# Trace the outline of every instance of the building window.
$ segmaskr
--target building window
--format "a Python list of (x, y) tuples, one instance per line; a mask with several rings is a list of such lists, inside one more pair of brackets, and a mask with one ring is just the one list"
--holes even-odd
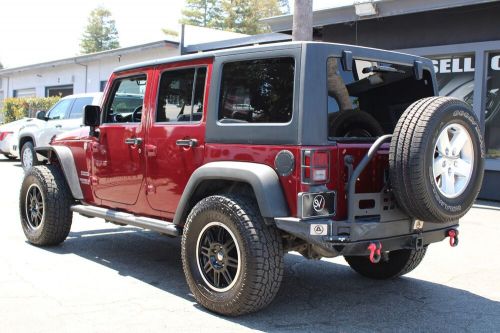
[(439, 95), (454, 97), (463, 100), (472, 106), (473, 102), (474, 86), (475, 58), (474, 54), (465, 54), (463, 55), (448, 55), (437, 57), (433, 57), (434, 71), (435, 69), (438, 85)]
[(487, 156), (489, 158), (495, 158), (500, 159), (500, 52), (496, 52), (494, 53), (490, 53), (488, 59), (487, 82), (485, 105), (485, 136)]
[(63, 85), (59, 86), (55, 86), (47, 87), (45, 89), (45, 93), (46, 97), (50, 97), (57, 96), (63, 97), (74, 94), (73, 93), (73, 85)]
[(36, 96), (36, 92), (35, 88), (29, 88), (25, 89), (17, 89), (13, 91), (13, 97), (23, 98), (30, 97), (34, 97)]
[(100, 92), (103, 92), (106, 86), (107, 82), (105, 79), (104, 81), (100, 81)]

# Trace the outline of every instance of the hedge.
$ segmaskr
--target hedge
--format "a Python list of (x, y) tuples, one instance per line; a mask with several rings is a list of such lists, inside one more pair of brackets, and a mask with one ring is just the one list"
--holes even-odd
[(4, 99), (2, 108), (1, 112), (3, 115), (3, 119), (4, 123), (6, 123), (26, 117), (35, 117), (37, 111), (46, 111), (50, 109), (57, 101), (59, 101), (60, 97), (30, 97), (28, 98), (8, 98)]

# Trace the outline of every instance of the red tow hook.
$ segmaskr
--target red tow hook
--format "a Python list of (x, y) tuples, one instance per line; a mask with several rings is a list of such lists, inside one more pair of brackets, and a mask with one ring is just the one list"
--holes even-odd
[(457, 246), (459, 242), (458, 235), (458, 230), (454, 229), (451, 229), (447, 231), (447, 235), (450, 239), (449, 238), (449, 243), (451, 247), (455, 247)]
[(382, 256), (381, 255), (382, 244), (379, 242), (375, 242), (377, 243), (370, 243), (367, 249), (370, 251), (369, 259), (372, 264), (376, 264), (380, 262)]

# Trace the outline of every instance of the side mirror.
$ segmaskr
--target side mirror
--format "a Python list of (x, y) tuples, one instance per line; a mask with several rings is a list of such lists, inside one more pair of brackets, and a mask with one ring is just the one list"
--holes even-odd
[(99, 106), (91, 105), (87, 105), (84, 107), (83, 120), (83, 125), (92, 127), (96, 127), (100, 125), (100, 116), (101, 110)]
[(83, 125), (85, 126), (89, 126), (90, 128), (89, 135), (97, 137), (96, 127), (100, 125), (100, 119), (101, 109), (99, 106), (91, 105), (87, 105), (84, 107), (83, 118)]
[(40, 120), (48, 120), (44, 117), (46, 116), (46, 111), (38, 111), (36, 114), (36, 118)]

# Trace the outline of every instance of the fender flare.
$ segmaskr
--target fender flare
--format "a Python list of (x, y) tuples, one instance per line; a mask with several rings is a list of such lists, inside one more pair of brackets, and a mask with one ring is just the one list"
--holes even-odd
[(36, 147), (36, 141), (35, 137), (31, 134), (23, 134), (18, 137), (18, 143), (17, 141), (19, 152), (20, 155), (22, 147), (20, 143), (25, 138), (30, 138), (33, 143), (34, 147)]
[(49, 146), (45, 147), (36, 147), (35, 150), (38, 153), (50, 159), (50, 154), (55, 154), (60, 164), (66, 180), (74, 199), (80, 200), (84, 199), (79, 180), (78, 173), (74, 160), (74, 158), (71, 149), (65, 146)]
[(177, 225), (181, 225), (188, 213), (187, 211), (191, 197), (201, 183), (206, 180), (227, 180), (247, 183), (253, 188), (262, 217), (271, 218), (289, 216), (288, 207), (282, 189), (279, 178), (275, 170), (266, 165), (248, 162), (239, 162), (221, 161), (219, 162), (211, 162), (204, 165), (195, 170), (191, 176), (184, 190), (175, 213), (173, 222)]

